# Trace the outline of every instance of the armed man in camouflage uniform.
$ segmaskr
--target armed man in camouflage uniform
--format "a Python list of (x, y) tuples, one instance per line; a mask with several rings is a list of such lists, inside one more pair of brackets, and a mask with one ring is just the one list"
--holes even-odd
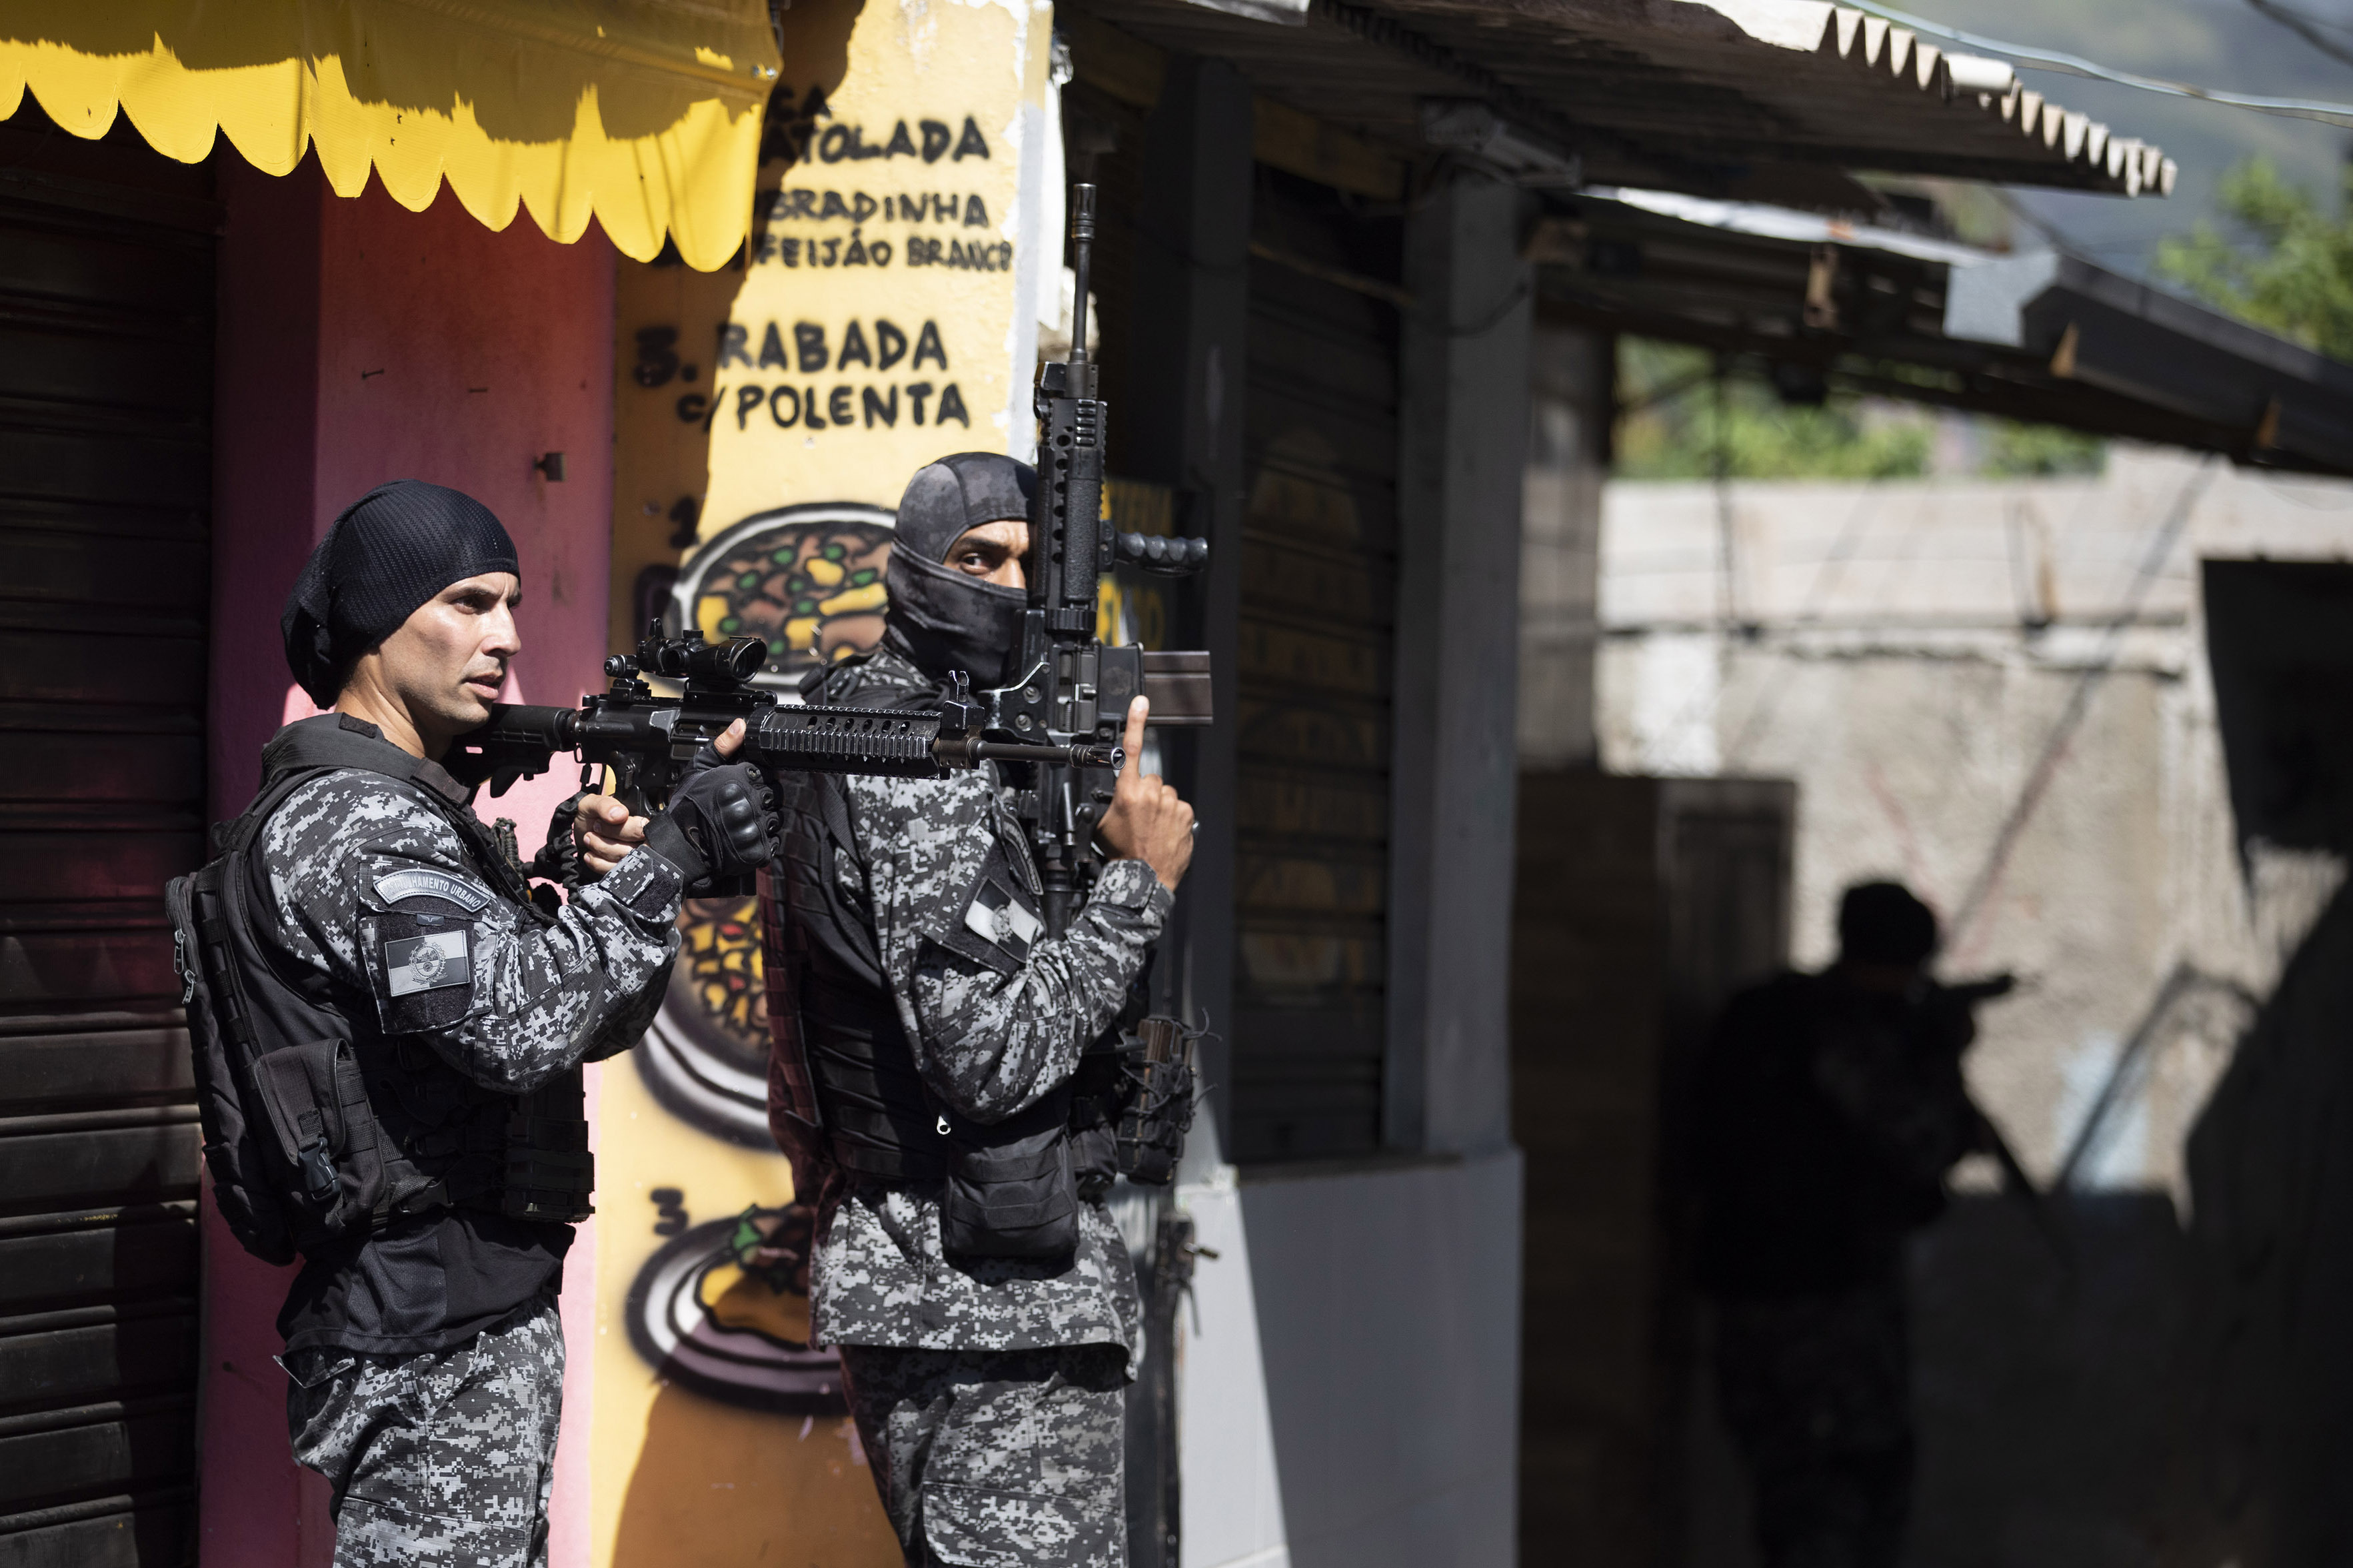
[[(582, 820), (645, 847), (593, 861), (601, 876), (558, 910), (533, 903), (522, 877), (466, 806), (473, 793), (437, 764), (454, 737), (483, 722), (517, 652), (518, 564), (510, 537), (487, 508), (453, 489), (404, 480), (375, 489), (339, 517), (305, 567), (282, 621), (290, 667), (314, 700), (335, 711), (284, 729), (264, 752), (265, 795), (302, 776), (258, 829), (243, 989), (290, 996), (281, 1032), (348, 1040), (357, 1079), (326, 1119), (344, 1130), (335, 1165), (364, 1161), (375, 1204), (334, 1244), (310, 1246), (280, 1318), (295, 1458), (331, 1481), (338, 1565), (543, 1564), (565, 1360), (556, 1301), (563, 1259), (592, 1182), (578, 1068), (633, 1046), (655, 1012), (673, 959), (681, 895), (701, 877), (767, 862), (777, 844), (755, 774), (712, 760), (649, 826), (601, 796), (582, 803)], [(375, 1131), (353, 1139), (361, 1083)]]
[[(1100, 1200), (1111, 1173), (1070, 1142), (1073, 1082), (1083, 1049), (1122, 1015), (1190, 860), (1194, 814), (1172, 789), (1137, 766), (1145, 711), (1139, 698), (1127, 718), (1125, 765), (1097, 831), (1111, 858), (1064, 936), (1045, 934), (1028, 841), (995, 765), (935, 783), (867, 778), (786, 780), (787, 859), (766, 904), (772, 1005), (782, 1078), (803, 1074), (808, 1104), (781, 1082), (773, 1117), (804, 1198), (819, 1205), (811, 1294), (817, 1340), (839, 1347), (850, 1403), (879, 1490), (911, 1564), (1122, 1565), (1124, 1392), (1140, 1352), (1141, 1304), (1125, 1246)], [(887, 579), (891, 607), (883, 645), (864, 660), (835, 666), (805, 688), (817, 701), (927, 706), (955, 670), (983, 690), (1017, 679), (1032, 470), (1002, 456), (965, 453), (925, 467), (904, 492)]]
[(1851, 887), (1841, 902), (1839, 962), (1821, 974), (1785, 974), (1734, 998), (1703, 1062), (1696, 1132), (1704, 1210), (1700, 1282), (1715, 1298), (1715, 1357), (1720, 1405), (1752, 1478), (1758, 1543), (1766, 1568), (1894, 1568), (1902, 1552), (1914, 1458), (1904, 1243), (1945, 1208), (1944, 1173), (1985, 1136), (1959, 1067), (1975, 1028), (1966, 1001), (1926, 978), (1938, 937), (1935, 914), (1901, 885), (1881, 882)]

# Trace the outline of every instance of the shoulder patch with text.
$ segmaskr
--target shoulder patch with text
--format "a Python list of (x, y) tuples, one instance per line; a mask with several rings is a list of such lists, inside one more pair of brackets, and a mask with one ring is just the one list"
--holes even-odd
[(487, 907), (491, 897), (477, 885), (447, 872), (430, 868), (414, 868), (386, 874), (375, 879), (375, 893), (387, 906), (396, 906), (409, 898), (428, 897), (441, 900), (470, 913)]

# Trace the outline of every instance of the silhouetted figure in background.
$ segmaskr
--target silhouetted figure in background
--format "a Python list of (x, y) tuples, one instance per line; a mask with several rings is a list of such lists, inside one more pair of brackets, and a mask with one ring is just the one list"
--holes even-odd
[(1697, 1165), (1704, 1205), (1699, 1283), (1717, 1302), (1715, 1352), (1721, 1407), (1752, 1478), (1759, 1545), (1767, 1568), (1894, 1568), (1901, 1552), (1914, 1461), (1904, 1262), (1905, 1238), (1943, 1211), (1945, 1172), (1976, 1145), (1978, 1122), (1960, 1076), (1959, 1057), (1975, 1034), (1968, 1005), (1926, 978), (1939, 936), (1934, 912), (1900, 885), (1880, 881), (1850, 888), (1841, 902), (1839, 962), (1821, 974), (1786, 973), (1735, 997), (1719, 1023), (1704, 1060), (1697, 1107)]

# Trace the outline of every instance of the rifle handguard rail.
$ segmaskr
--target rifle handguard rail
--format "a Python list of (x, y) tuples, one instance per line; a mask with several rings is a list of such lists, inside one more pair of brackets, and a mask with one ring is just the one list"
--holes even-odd
[[(948, 727), (940, 710), (905, 711), (777, 704), (751, 712), (741, 758), (775, 769), (937, 779), (994, 761), (1119, 769), (1126, 758), (1118, 744), (1038, 744), (986, 740), (969, 726)], [(590, 751), (589, 763), (637, 735), (637, 727), (617, 734), (602, 733), (601, 710), (584, 718), (581, 709), (501, 703), (483, 726), (459, 738), (456, 773), (471, 783), (511, 769), (528, 776), (544, 770), (555, 753)], [(666, 734), (657, 718), (649, 728)]]
[(968, 728), (946, 728), (941, 711), (891, 711), (828, 707), (782, 705), (762, 712), (746, 742), (744, 754), (773, 767), (807, 771), (843, 771), (887, 776), (937, 777), (994, 761), (1119, 768), (1125, 759), (1122, 747), (1088, 744), (1032, 744), (986, 740)]
[(1129, 531), (1116, 534), (1116, 557), (1119, 563), (1136, 566), (1149, 572), (1170, 575), (1188, 574), (1208, 566), (1210, 545), (1206, 538), (1147, 534)]

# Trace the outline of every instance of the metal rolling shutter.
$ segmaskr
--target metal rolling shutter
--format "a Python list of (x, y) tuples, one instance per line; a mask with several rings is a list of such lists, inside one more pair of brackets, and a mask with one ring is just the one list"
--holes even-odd
[(122, 132), (92, 144), (54, 132), (29, 108), (0, 131), (0, 739), (8, 763), (0, 770), (0, 1566), (156, 1564), (193, 1562), (198, 1273), (195, 1210), (199, 1142), (160, 889), (199, 859), (203, 821), (215, 221), (206, 171), (169, 163)]
[(1249, 476), (1239, 659), (1238, 949), (1233, 1103), (1234, 1157), (1249, 1163), (1369, 1153), (1380, 1145), (1394, 608), (1396, 597), (1398, 311), (1363, 284), (1393, 286), (1401, 268), (1400, 224), (1357, 216), (1336, 191), (1261, 166), (1253, 205), (1246, 413)]

